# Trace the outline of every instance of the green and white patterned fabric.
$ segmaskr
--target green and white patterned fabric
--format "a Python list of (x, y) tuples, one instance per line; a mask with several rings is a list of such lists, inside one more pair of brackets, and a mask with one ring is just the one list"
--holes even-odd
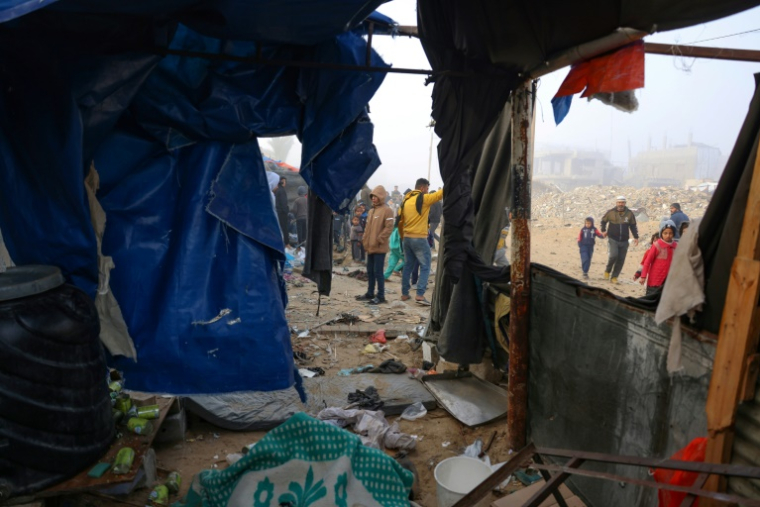
[(413, 483), (413, 475), (382, 451), (364, 446), (358, 436), (299, 412), (269, 433), (260, 441), (239, 461), (225, 470), (205, 470), (197, 475), (183, 503), (175, 503), (174, 506), (201, 507), (276, 507), (289, 504), (293, 507), (349, 506), (409, 506), (408, 496)]

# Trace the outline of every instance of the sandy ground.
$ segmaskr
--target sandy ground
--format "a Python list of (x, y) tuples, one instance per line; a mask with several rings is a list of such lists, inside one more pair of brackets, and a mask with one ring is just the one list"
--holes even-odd
[[(290, 325), (298, 330), (292, 333), (294, 349), (305, 351), (309, 359), (299, 363), (300, 367), (322, 367), (328, 375), (336, 375), (339, 369), (358, 366), (390, 357), (396, 357), (410, 367), (420, 367), (422, 363), (422, 349), (412, 350), (408, 341), (389, 340), (389, 352), (379, 357), (362, 355), (361, 350), (368, 342), (369, 334), (355, 335), (311, 332), (309, 337), (298, 338), (298, 333), (346, 313), (351, 313), (397, 326), (408, 326), (410, 330), (427, 321), (429, 309), (410, 302), (400, 302), (400, 278), (395, 277), (387, 284), (389, 304), (376, 307), (354, 301), (354, 297), (366, 291), (366, 283), (343, 275), (334, 275), (332, 296), (322, 298), (318, 317), (316, 286), (311, 282), (296, 275), (288, 284), (290, 302), (287, 313)], [(416, 421), (399, 420), (400, 430), (418, 436), (418, 447), (408, 455), (416, 469), (420, 480), (415, 489), (418, 503), (424, 507), (436, 507), (436, 485), (433, 475), (434, 467), (444, 459), (462, 454), (466, 446), (480, 438), (485, 444), (495, 432), (495, 438), (488, 454), (493, 464), (506, 461), (509, 455), (506, 438), (506, 427), (504, 419), (476, 428), (469, 428), (457, 421), (442, 409), (430, 410), (424, 418)], [(156, 446), (159, 474), (164, 476), (171, 470), (178, 470), (184, 478), (183, 495), (194, 474), (204, 469), (228, 467), (225, 458), (227, 454), (240, 451), (244, 445), (259, 441), (267, 432), (234, 432), (223, 430), (190, 415), (188, 431), (184, 442)], [(150, 489), (142, 489), (118, 501), (90, 495), (81, 495), (75, 499), (78, 505), (107, 506), (131, 505), (143, 507)], [(479, 504), (486, 506), (497, 497), (492, 495)], [(519, 482), (509, 485), (508, 491), (521, 489)], [(337, 359), (326, 351), (327, 345), (337, 352)], [(428, 298), (432, 293), (434, 283), (432, 279), (428, 291)], [(385, 451), (391, 456), (395, 456), (397, 451)], [(397, 417), (389, 417), (389, 422), (393, 422)], [(350, 266), (349, 272), (358, 267)]]
[[(321, 298), (318, 315), (318, 298), (315, 284), (295, 274), (288, 282), (289, 304), (286, 315), (291, 326), (294, 350), (304, 351), (308, 359), (299, 363), (299, 367), (322, 367), (328, 375), (336, 375), (339, 369), (354, 367), (392, 357), (397, 358), (410, 367), (420, 367), (422, 363), (422, 349), (412, 350), (408, 341), (389, 341), (389, 351), (380, 357), (362, 355), (361, 350), (368, 342), (369, 334), (310, 333), (308, 337), (299, 338), (297, 334), (348, 313), (358, 316), (364, 321), (389, 326), (407, 326), (411, 333), (415, 326), (427, 323), (429, 309), (410, 302), (400, 302), (401, 286), (400, 277), (393, 277), (387, 285), (387, 297), (389, 304), (376, 307), (355, 301), (354, 297), (366, 291), (366, 283), (345, 275), (359, 268), (348, 260), (336, 268), (331, 296)], [(436, 507), (436, 485), (433, 475), (434, 468), (443, 459), (461, 454), (467, 446), (479, 438), (485, 442), (496, 433), (489, 455), (492, 463), (504, 462), (509, 457), (504, 419), (476, 428), (469, 428), (460, 423), (439, 407), (417, 421), (399, 421), (401, 430), (419, 437), (417, 448), (408, 455), (419, 475), (417, 502), (424, 507)], [(204, 469), (226, 467), (225, 455), (239, 451), (243, 446), (260, 440), (266, 432), (229, 432), (191, 416), (185, 442), (156, 447), (160, 474), (177, 469), (182, 475), (187, 489), (193, 475)], [(547, 265), (579, 279), (582, 273), (576, 240), (580, 224), (567, 224), (559, 218), (532, 222), (532, 261)], [(618, 285), (612, 285), (602, 277), (607, 257), (606, 240), (599, 240), (592, 263), (590, 285), (603, 287), (623, 296), (642, 296), (645, 288), (630, 280), (647, 248), (644, 242), (630, 250)], [(144, 489), (117, 501), (85, 495), (78, 496), (77, 501), (80, 505), (114, 506), (123, 505), (144, 506), (150, 490)], [(657, 222), (640, 223), (641, 238), (648, 238), (657, 229)], [(431, 297), (435, 282), (431, 276), (427, 297)], [(479, 505), (487, 505), (497, 497), (491, 495)], [(513, 481), (508, 489), (515, 490), (523, 486)], [(394, 457), (396, 451), (386, 451)]]
[[(531, 223), (531, 261), (546, 265), (582, 281), (582, 273), (579, 250), (577, 244), (578, 233), (583, 224), (570, 223), (559, 219), (544, 219)], [(607, 239), (597, 239), (589, 276), (588, 285), (604, 288), (618, 295), (626, 297), (640, 297), (645, 295), (645, 287), (633, 281), (633, 277), (650, 245), (651, 236), (658, 230), (659, 222), (650, 221), (638, 223), (640, 241), (638, 246), (631, 245), (617, 285), (611, 283), (603, 277), (608, 257)]]

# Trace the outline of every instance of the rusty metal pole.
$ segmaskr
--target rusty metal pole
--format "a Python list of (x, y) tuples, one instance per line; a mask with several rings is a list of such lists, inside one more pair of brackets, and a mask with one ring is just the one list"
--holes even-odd
[(535, 84), (526, 79), (512, 94), (512, 146), (511, 163), (514, 197), (511, 213), (511, 302), (509, 334), (508, 415), (507, 420), (509, 449), (518, 450), (526, 446), (527, 432), (527, 393), (529, 353), (528, 334), (530, 294), (530, 222), (533, 131), (532, 127), (535, 92)]

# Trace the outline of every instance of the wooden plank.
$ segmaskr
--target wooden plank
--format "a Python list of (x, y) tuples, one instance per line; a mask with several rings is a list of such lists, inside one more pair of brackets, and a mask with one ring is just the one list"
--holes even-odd
[[(736, 411), (745, 381), (747, 366), (747, 358), (757, 350), (757, 337), (753, 335), (752, 330), (756, 329), (756, 309), (760, 292), (760, 261), (737, 257), (732, 267), (713, 368), (706, 408), (708, 428), (708, 440), (705, 461), (712, 463), (726, 463), (730, 461)], [(711, 475), (705, 487), (711, 491), (725, 491), (725, 479)], [(706, 502), (706, 506), (717, 505), (712, 502)]]
[[(537, 492), (525, 503), (525, 507), (538, 507), (550, 494), (555, 493), (559, 487), (570, 475), (569, 473), (564, 471), (556, 474), (547, 482), (543, 488)], [(574, 469), (579, 467), (583, 464), (584, 460), (575, 456), (569, 460), (565, 467), (568, 469)], [(563, 502), (561, 495), (557, 498)]]
[(175, 398), (160, 398), (156, 401), (160, 409), (160, 418), (151, 421), (154, 427), (153, 433), (146, 435), (138, 435), (131, 432), (124, 426), (118, 427), (122, 434), (120, 438), (115, 439), (108, 451), (97, 461), (113, 463), (116, 455), (122, 447), (131, 447), (135, 452), (135, 458), (134, 463), (129, 473), (122, 475), (114, 475), (110, 470), (99, 478), (90, 478), (87, 474), (94, 464), (74, 477), (66, 481), (41, 492), (35, 496), (40, 498), (64, 495), (103, 489), (116, 485), (132, 482), (138, 473), (144, 455), (150, 447), (168, 413)]
[(748, 499), (735, 495), (724, 493), (718, 493), (699, 488), (681, 486), (672, 484), (661, 483), (608, 473), (582, 469), (577, 468), (573, 469), (566, 467), (551, 465), (533, 465), (533, 468), (542, 469), (555, 472), (564, 472), (575, 475), (592, 478), (602, 479), (619, 483), (623, 483), (647, 487), (655, 489), (661, 489), (689, 494), (693, 494), (700, 497), (700, 506), (704, 506), (703, 502), (707, 499), (713, 499), (723, 502), (738, 503), (745, 507), (760, 507), (760, 500)]
[(737, 252), (737, 257), (741, 257), (749, 259), (760, 260), (760, 149), (758, 149), (751, 182), (740, 236), (740, 240)]
[[(696, 478), (694, 483), (691, 487), (699, 488), (703, 488), (709, 476), (707, 473), (702, 473)], [(691, 507), (696, 499), (696, 496), (692, 494), (685, 496), (679, 507)]]
[[(760, 294), (760, 150), (756, 155), (737, 253), (732, 266), (721, 323), (706, 407), (708, 427), (708, 441), (705, 461), (712, 463), (726, 463), (730, 461), (734, 422), (738, 403), (747, 396), (751, 381), (747, 377), (753, 363), (747, 359), (758, 351), (758, 316), (757, 307)], [(725, 491), (726, 479), (714, 475), (709, 477), (705, 487), (711, 491)], [(704, 502), (703, 507), (718, 505), (713, 499)]]
[(684, 45), (677, 45), (645, 42), (644, 49), (646, 53), (670, 56), (713, 59), (749, 62), (760, 62), (760, 51), (754, 50), (737, 49), (714, 47), (707, 47)]
[(391, 332), (395, 332), (403, 334), (415, 332), (415, 327), (421, 324), (389, 325), (366, 323), (361, 324), (347, 324), (325, 325), (311, 330), (311, 333), (317, 334), (334, 332), (339, 333), (374, 333), (379, 329), (385, 329), (386, 333)]

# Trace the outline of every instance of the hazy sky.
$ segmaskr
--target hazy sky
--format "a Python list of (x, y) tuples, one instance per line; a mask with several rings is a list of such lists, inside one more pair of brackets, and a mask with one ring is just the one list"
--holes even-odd
[[(627, 167), (629, 139), (633, 155), (645, 149), (651, 135), (653, 145), (661, 147), (665, 135), (669, 144), (684, 144), (691, 132), (694, 141), (716, 146), (726, 155), (730, 153), (744, 117), (754, 89), (753, 73), (760, 72), (760, 63), (745, 63), (646, 55), (646, 87), (637, 91), (639, 110), (633, 113), (624, 113), (595, 101), (589, 102), (576, 96), (569, 114), (560, 126), (554, 124), (551, 100), (570, 69), (566, 68), (541, 78), (537, 106), (536, 144), (538, 149), (548, 146), (585, 148), (611, 152), (613, 163)], [(383, 164), (370, 180), (370, 185), (411, 187), (417, 177), (427, 177), (430, 140), (429, 128), (432, 86), (424, 86), (425, 76), (389, 74), (370, 104), (370, 115), (375, 127), (375, 142)], [(693, 42), (760, 28), (760, 7), (731, 17), (681, 30), (654, 34), (645, 40), (652, 42), (689, 44)], [(384, 59), (395, 67), (429, 69), (429, 65), (418, 39), (403, 37), (374, 37), (373, 46)], [(392, 0), (378, 10), (404, 25), (416, 25), (416, 0)], [(760, 48), (760, 31), (703, 43), (697, 45), (752, 49)], [(431, 181), (434, 187), (441, 185), (435, 146), (439, 141), (435, 137), (432, 158)], [(296, 146), (288, 158), (289, 163), (299, 166), (300, 152)]]

